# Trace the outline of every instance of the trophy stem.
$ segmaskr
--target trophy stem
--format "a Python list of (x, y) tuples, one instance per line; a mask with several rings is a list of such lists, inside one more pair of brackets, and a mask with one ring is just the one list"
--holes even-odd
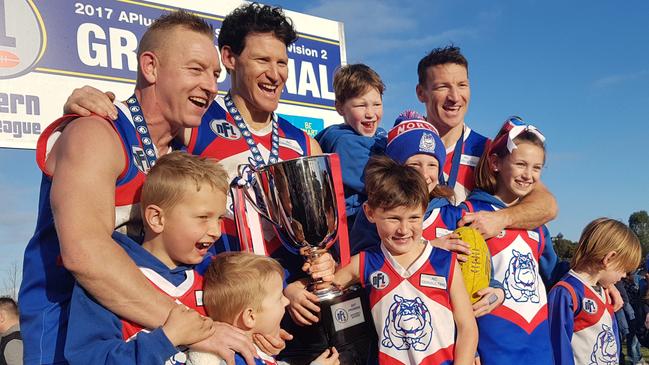
[[(309, 283), (307, 285), (307, 290), (308, 290), (318, 296), (319, 300), (322, 301), (330, 300), (339, 296), (343, 294), (343, 291), (337, 286), (330, 283), (325, 283), (321, 278), (317, 279), (311, 278)], [(307, 262), (312, 262), (327, 252), (327, 250), (315, 247), (310, 247), (305, 250), (306, 251), (304, 255)], [(329, 284), (329, 286), (324, 288), (317, 288), (322, 284)]]

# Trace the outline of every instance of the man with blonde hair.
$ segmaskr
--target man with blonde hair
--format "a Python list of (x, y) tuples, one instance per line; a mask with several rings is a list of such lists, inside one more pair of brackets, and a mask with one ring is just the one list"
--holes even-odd
[[(115, 103), (117, 118), (113, 122), (94, 115), (84, 117), (67, 115), (51, 124), (40, 136), (36, 152), (38, 165), (43, 172), (39, 213), (35, 234), (26, 248), (23, 269), (28, 275), (24, 275), (19, 295), (27, 364), (65, 363), (64, 350), (72, 289), (75, 281), (104, 306), (120, 316), (149, 328), (156, 328), (163, 324), (174, 306), (173, 301), (152, 287), (123, 249), (110, 237), (115, 229), (138, 240), (142, 237), (138, 206), (139, 191), (146, 174), (157, 158), (173, 149), (172, 142), (181, 131), (197, 126), (217, 92), (216, 80), (221, 70), (214, 44), (214, 29), (197, 16), (178, 10), (157, 19), (144, 34), (138, 53), (137, 82), (133, 96), (125, 102)], [(204, 347), (227, 355), (232, 348), (241, 351), (252, 365), (254, 348), (251, 343), (229, 326), (215, 323), (216, 333), (203, 342)], [(193, 315), (185, 312), (178, 314), (190, 321)]]

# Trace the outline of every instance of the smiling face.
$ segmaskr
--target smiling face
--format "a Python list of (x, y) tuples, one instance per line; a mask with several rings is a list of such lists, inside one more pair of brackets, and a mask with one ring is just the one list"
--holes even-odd
[(163, 228), (160, 234), (167, 258), (159, 258), (166, 263), (172, 263), (176, 266), (182, 264), (197, 264), (201, 262), (208, 249), (221, 236), (221, 222), (226, 212), (226, 195), (221, 191), (215, 189), (208, 184), (202, 184), (199, 191), (193, 191), (193, 186), (187, 188), (181, 200), (174, 206), (162, 211)]
[(492, 155), (489, 157), (490, 165), (496, 176), (497, 187), (495, 195), (508, 205), (530, 193), (540, 179), (541, 173), (543, 167), (545, 154), (544, 150), (540, 146), (527, 142), (522, 143), (517, 143), (517, 148), (511, 153), (502, 158)]
[(405, 165), (412, 167), (418, 171), (425, 179), (428, 188), (428, 192), (431, 193), (438, 183), (439, 169), (439, 161), (434, 156), (427, 154), (417, 154), (410, 157), (406, 160)]
[(336, 102), (336, 109), (340, 115), (344, 118), (345, 122), (360, 135), (368, 137), (374, 136), (382, 118), (383, 112), (382, 95), (374, 88), (369, 88), (365, 93), (360, 96), (349, 98), (343, 104)]
[(245, 118), (246, 113), (255, 118), (259, 115), (266, 116), (266, 122), (271, 113), (276, 110), (285, 83), (288, 76), (288, 61), (287, 48), (283, 41), (276, 37), (271, 33), (249, 33), (245, 39), (245, 46), (240, 55), (235, 54), (228, 45), (221, 49), (224, 66), (229, 70), (232, 77), (231, 92), (236, 103), (238, 97), (242, 99), (243, 105), (236, 104)]
[(265, 290), (265, 296), (261, 303), (260, 307), (255, 312), (255, 322), (253, 332), (265, 335), (270, 335), (279, 337), (280, 323), (285, 313), (285, 307), (289, 304), (289, 300), (283, 294), (283, 282), (281, 276), (277, 273), (273, 272), (266, 280)]
[(411, 207), (400, 206), (392, 209), (374, 208), (369, 207), (366, 202), (363, 207), (369, 221), (376, 224), (377, 231), (382, 243), (393, 256), (402, 256), (419, 255), (417, 248), (422, 244), (422, 229), (424, 209), (421, 206)]
[(208, 36), (178, 26), (173, 31), (167, 32), (168, 36), (163, 46), (152, 52), (145, 52), (142, 57), (155, 57), (157, 61), (155, 73), (147, 76), (154, 87), (156, 99), (156, 107), (160, 109), (165, 120), (183, 127), (196, 127), (200, 125), (202, 117), (217, 93), (217, 79), (221, 70), (217, 52), (213, 42)]
[(442, 136), (452, 130), (463, 128), (464, 122), (464, 117), (468, 109), (470, 98), (470, 87), (468, 77), (468, 72), (465, 66), (453, 63), (448, 63), (429, 67), (426, 71), (426, 80), (424, 84), (418, 84), (416, 90), (419, 101), (425, 104), (427, 121), (435, 126)]

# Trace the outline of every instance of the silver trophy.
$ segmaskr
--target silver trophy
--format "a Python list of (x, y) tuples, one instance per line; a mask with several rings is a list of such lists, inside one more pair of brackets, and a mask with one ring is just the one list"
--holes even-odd
[[(255, 208), (257, 212), (273, 223), (281, 239), (300, 251), (310, 262), (326, 252), (336, 239), (338, 227), (338, 213), (330, 162), (328, 155), (320, 155), (298, 158), (280, 162), (257, 168), (252, 168), (248, 165), (239, 166), (239, 175), (250, 182), (250, 189), (245, 189), (245, 197)], [(316, 287), (324, 281), (312, 279), (307, 287), (323, 301), (342, 295), (342, 291), (333, 285), (323, 289)]]

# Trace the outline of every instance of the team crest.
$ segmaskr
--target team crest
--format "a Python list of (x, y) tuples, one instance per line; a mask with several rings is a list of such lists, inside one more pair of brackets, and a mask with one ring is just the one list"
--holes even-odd
[(383, 330), (383, 337), (381, 343), (382, 347), (393, 348), (400, 350), (407, 350), (412, 349), (416, 351), (425, 351), (430, 344), (433, 331), (431, 321), (431, 313), (423, 301), (418, 296), (414, 299), (407, 299), (398, 295), (394, 295), (394, 303), (390, 306)]
[(211, 130), (220, 137), (225, 138), (229, 140), (236, 140), (241, 139), (242, 135), (240, 131), (237, 127), (226, 120), (222, 119), (213, 119), (209, 124)]
[(589, 365), (614, 365), (618, 363), (617, 345), (614, 334), (609, 326), (605, 324), (602, 324), (602, 329), (598, 335), (592, 351)]
[(370, 276), (370, 285), (376, 289), (379, 290), (386, 288), (389, 285), (390, 281), (388, 275), (381, 271), (374, 271)]
[(513, 256), (509, 262), (507, 271), (505, 272), (504, 287), (506, 299), (512, 299), (517, 302), (526, 302), (539, 303), (540, 299), (539, 294), (536, 265), (531, 253), (524, 254), (516, 250), (513, 250)]
[(419, 144), (419, 150), (422, 152), (434, 153), (435, 149), (435, 141), (431, 133), (424, 133), (421, 138)]

